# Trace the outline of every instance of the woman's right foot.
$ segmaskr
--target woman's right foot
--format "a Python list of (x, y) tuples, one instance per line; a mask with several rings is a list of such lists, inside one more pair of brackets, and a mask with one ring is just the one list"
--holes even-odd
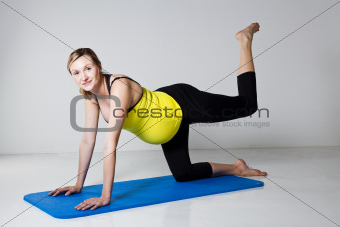
[(253, 38), (253, 34), (257, 32), (257, 30), (258, 32), (260, 27), (258, 23), (253, 23), (246, 28), (238, 32), (235, 36), (237, 40), (241, 43), (246, 42), (251, 42)]

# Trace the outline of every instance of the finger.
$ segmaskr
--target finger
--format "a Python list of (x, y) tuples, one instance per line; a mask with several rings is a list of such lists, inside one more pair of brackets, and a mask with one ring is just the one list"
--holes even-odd
[(78, 207), (79, 208), (81, 208), (85, 206), (86, 204), (83, 202), (79, 204)]
[(64, 188), (60, 188), (55, 190), (55, 194), (52, 196), (55, 196), (66, 191), (68, 189)]
[(63, 192), (64, 191), (58, 190), (57, 190), (53, 196), (57, 196), (59, 194)]
[(51, 195), (56, 191), (54, 190), (50, 192), (49, 191), (48, 195)]
[(99, 206), (97, 205), (94, 206), (90, 209), (93, 210), (97, 208)]
[(79, 210), (83, 208), (83, 206), (79, 206), (79, 204), (76, 209)]
[(86, 205), (87, 207), (87, 204), (83, 202), (84, 203), (79, 204), (78, 206), (78, 210), (84, 208)]
[(51, 195), (56, 193), (59, 189), (55, 189), (48, 194), (52, 194)]
[(86, 209), (96, 206), (97, 203), (93, 202), (94, 203), (88, 204), (88, 207), (87, 205)]
[(58, 190), (52, 195), (55, 196), (59, 194), (59, 190)]
[(86, 206), (81, 209), (84, 210), (85, 210), (92, 206), (92, 205), (89, 204), (87, 205)]
[(74, 208), (80, 208), (83, 204), (84, 203), (81, 203), (79, 204)]

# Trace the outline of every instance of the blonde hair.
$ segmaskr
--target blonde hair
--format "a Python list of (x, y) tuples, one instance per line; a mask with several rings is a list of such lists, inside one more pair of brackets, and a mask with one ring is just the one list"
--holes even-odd
[[(79, 48), (71, 53), (69, 56), (67, 63), (67, 69), (71, 75), (72, 76), (70, 69), (71, 64), (79, 58), (85, 55), (89, 56), (92, 59), (87, 59), (93, 62), (97, 67), (100, 67), (101, 63), (99, 59), (93, 50), (89, 48)], [(94, 94), (91, 92), (84, 90), (81, 88), (79, 88), (79, 92), (83, 95), (85, 99), (89, 99), (94, 98)], [(102, 72), (101, 74), (100, 72), (100, 76), (103, 76)]]

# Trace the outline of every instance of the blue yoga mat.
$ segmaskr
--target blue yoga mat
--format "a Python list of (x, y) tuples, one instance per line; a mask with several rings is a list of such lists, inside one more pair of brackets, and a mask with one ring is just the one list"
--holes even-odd
[(191, 181), (183, 182), (176, 182), (172, 175), (158, 177), (118, 182), (114, 182), (112, 195), (110, 204), (93, 210), (88, 209), (83, 211), (73, 208), (85, 200), (91, 198), (100, 197), (102, 190), (102, 184), (83, 187), (82, 192), (80, 193), (67, 196), (60, 194), (56, 197), (48, 196), (49, 191), (28, 194), (24, 196), (24, 200), (40, 209), (50, 215), (56, 218), (66, 219), (93, 215), (103, 213), (133, 208), (174, 201), (215, 194), (264, 186), (264, 182), (236, 176), (222, 176)]

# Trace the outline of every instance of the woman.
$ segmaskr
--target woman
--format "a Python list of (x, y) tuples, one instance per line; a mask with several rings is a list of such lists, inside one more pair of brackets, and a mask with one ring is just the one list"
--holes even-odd
[[(111, 195), (114, 179), (116, 156), (116, 148), (122, 128), (130, 131), (146, 142), (153, 144), (161, 144), (162, 148), (170, 169), (176, 181), (182, 182), (225, 175), (250, 176), (266, 176), (268, 173), (249, 168), (242, 159), (236, 160), (234, 164), (222, 164), (207, 162), (191, 163), (188, 150), (188, 141), (189, 125), (198, 122), (221, 122), (248, 116), (257, 111), (257, 101), (255, 71), (252, 59), (251, 46), (254, 32), (259, 31), (259, 23), (252, 23), (251, 25), (236, 34), (236, 39), (240, 42), (241, 52), (240, 67), (238, 71), (238, 84), (239, 96), (232, 97), (201, 91), (188, 84), (180, 83), (160, 88), (152, 92), (141, 86), (131, 78), (124, 75), (117, 75), (103, 74), (101, 64), (95, 53), (89, 48), (76, 49), (69, 57), (67, 67), (76, 83), (80, 88), (80, 92), (85, 98), (85, 128), (98, 128), (99, 110), (108, 124), (108, 128), (115, 128), (106, 133), (104, 145), (104, 176), (102, 194), (101, 198), (93, 198), (86, 200), (75, 207), (78, 210), (94, 209), (110, 204)], [(92, 155), (96, 138), (96, 131), (92, 132), (85, 131), (80, 146), (78, 177), (76, 185), (57, 189), (47, 194), (55, 196), (61, 193), (68, 195), (81, 192)], [(98, 95), (103, 96), (112, 95), (117, 97), (119, 101), (112, 99), (97, 99)], [(152, 110), (149, 116), (148, 110)]]

